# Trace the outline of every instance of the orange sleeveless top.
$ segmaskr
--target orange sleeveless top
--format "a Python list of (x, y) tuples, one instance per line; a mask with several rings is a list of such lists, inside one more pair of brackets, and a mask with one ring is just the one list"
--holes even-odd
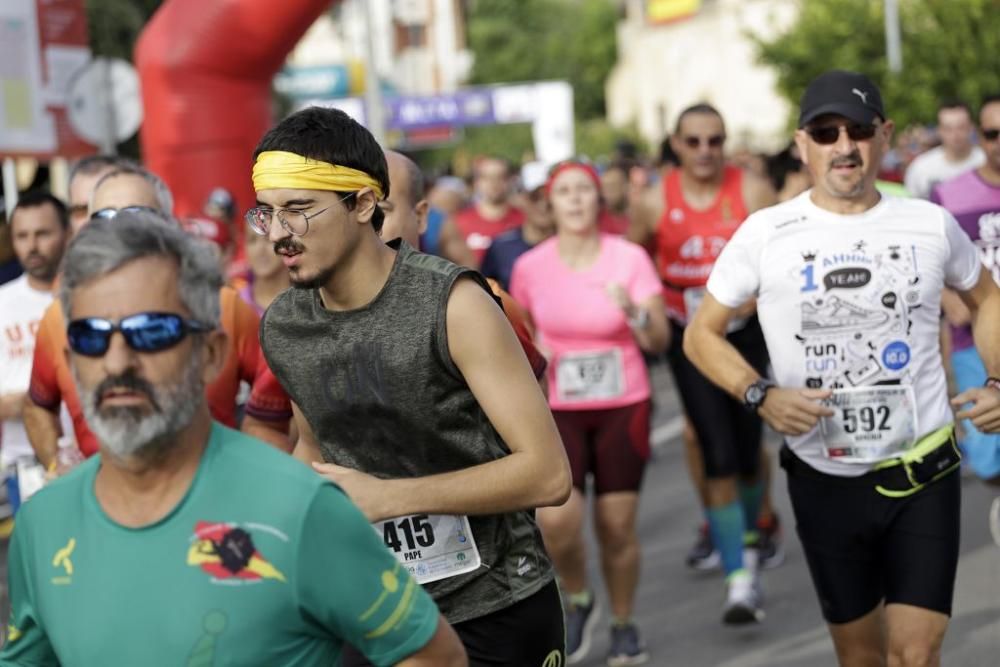
[(663, 214), (657, 224), (655, 243), (655, 257), (658, 271), (665, 288), (664, 297), (668, 313), (672, 319), (686, 324), (688, 316), (684, 294), (685, 290), (704, 289), (714, 264), (722, 249), (748, 214), (742, 191), (743, 173), (738, 167), (726, 166), (721, 186), (713, 203), (705, 209), (695, 209), (686, 203), (682, 191), (680, 170), (673, 170), (666, 175), (664, 183), (665, 205)]

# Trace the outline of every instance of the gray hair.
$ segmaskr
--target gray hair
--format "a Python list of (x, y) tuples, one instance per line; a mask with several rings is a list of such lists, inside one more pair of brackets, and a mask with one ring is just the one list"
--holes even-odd
[(170, 217), (173, 213), (173, 196), (165, 182), (156, 174), (136, 164), (120, 164), (113, 170), (103, 175), (95, 184), (90, 196), (90, 208), (93, 208), (94, 195), (102, 184), (109, 179), (124, 175), (137, 175), (147, 181), (154, 190), (159, 210), (164, 214)]
[(81, 175), (91, 175), (96, 174), (109, 168), (134, 168), (139, 166), (136, 162), (128, 158), (112, 155), (99, 154), (83, 157), (74, 163), (69, 172), (69, 177), (68, 182), (71, 184), (76, 176)]
[[(91, 220), (71, 241), (63, 261), (63, 276), (61, 281), (59, 298), (67, 320), (71, 319), (71, 298), (74, 290), (89, 281), (114, 271), (134, 260), (150, 257), (168, 257), (179, 264), (179, 293), (182, 302), (196, 321), (218, 328), (220, 317), (220, 303), (219, 292), (223, 282), (217, 259), (207, 243), (189, 236), (173, 221), (167, 222), (159, 216), (148, 212), (124, 212), (112, 219)], [(137, 285), (135, 289), (148, 290), (162, 287), (154, 285)]]

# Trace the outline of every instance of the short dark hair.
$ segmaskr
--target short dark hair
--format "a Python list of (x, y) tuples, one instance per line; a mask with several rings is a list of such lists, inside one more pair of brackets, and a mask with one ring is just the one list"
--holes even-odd
[(953, 98), (944, 100), (940, 103), (937, 109), (937, 114), (940, 114), (943, 110), (960, 109), (964, 110), (970, 119), (971, 121), (973, 117), (972, 111), (969, 105), (960, 99)]
[(979, 106), (979, 110), (980, 116), (982, 112), (988, 105), (1000, 103), (1000, 92), (996, 92), (998, 93), (990, 94), (983, 98)]
[(406, 163), (409, 180), (409, 188), (411, 203), (416, 204), (426, 197), (426, 182), (422, 171), (418, 165), (410, 159)]
[(671, 137), (668, 135), (661, 141), (658, 159), (659, 161), (659, 166), (671, 165), (676, 167), (680, 165), (680, 160), (673, 148), (671, 144)]
[(800, 159), (793, 154), (794, 143), (783, 150), (766, 158), (766, 168), (768, 177), (775, 191), (780, 192), (783, 188), (789, 174), (802, 170), (803, 164)]
[(627, 178), (632, 168), (636, 165), (635, 161), (627, 159), (618, 159), (612, 161), (606, 165), (602, 171), (604, 173), (614, 171), (621, 171)]
[(19, 195), (17, 203), (11, 213), (9, 222), (13, 223), (17, 212), (22, 209), (41, 207), (45, 205), (51, 205), (55, 210), (61, 226), (64, 230), (68, 228), (69, 224), (68, 210), (65, 204), (59, 199), (47, 191), (41, 190), (27, 192)]
[(696, 114), (709, 114), (717, 116), (722, 121), (722, 115), (715, 107), (707, 103), (698, 103), (685, 108), (680, 114), (677, 119), (675, 127), (675, 134), (679, 134), (682, 123), (685, 117)]
[(411, 206), (416, 206), (426, 195), (426, 179), (419, 165), (408, 155), (399, 151), (394, 151), (402, 160), (405, 167), (408, 182), (409, 202)]
[[(383, 197), (388, 197), (390, 189), (387, 164), (382, 149), (371, 133), (341, 110), (318, 107), (309, 107), (287, 117), (264, 135), (253, 154), (255, 160), (260, 153), (271, 151), (286, 151), (312, 159), (360, 170), (373, 177), (382, 188)], [(381, 231), (385, 215), (377, 205), (372, 216), (372, 224), (376, 232)], [(350, 211), (356, 206), (356, 198), (352, 192), (337, 192)]]
[(514, 171), (514, 165), (510, 160), (502, 156), (493, 154), (485, 154), (477, 157), (473, 162), (473, 178), (477, 177), (480, 166), (486, 162), (496, 162), (501, 164), (505, 170), (505, 175), (509, 177), (513, 175)]

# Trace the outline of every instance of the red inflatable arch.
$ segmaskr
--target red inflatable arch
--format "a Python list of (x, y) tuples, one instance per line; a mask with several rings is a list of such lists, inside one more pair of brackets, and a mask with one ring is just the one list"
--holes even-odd
[[(211, 190), (221, 185), (235, 195), (238, 213), (252, 206), (254, 198), (250, 177), (252, 151), (261, 136), (272, 125), (271, 81), (293, 47), (318, 16), (333, 4), (330, 0), (167, 0), (151, 19), (137, 42), (134, 59), (141, 81), (145, 117), (140, 136), (144, 160), (149, 168), (164, 178), (175, 196), (178, 216), (197, 215)], [(242, 240), (243, 226), (237, 224), (236, 235)]]

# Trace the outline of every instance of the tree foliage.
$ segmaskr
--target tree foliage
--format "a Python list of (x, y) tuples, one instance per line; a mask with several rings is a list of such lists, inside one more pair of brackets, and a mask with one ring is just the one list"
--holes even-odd
[(800, 0), (801, 11), (795, 23), (787, 32), (768, 42), (755, 37), (760, 61), (775, 68), (780, 92), (796, 106), (809, 80), (828, 69), (837, 68), (865, 72), (881, 87), (888, 115), (901, 127), (916, 123), (933, 123), (937, 106), (942, 100), (956, 98), (975, 106), (988, 94), (1000, 92), (1000, 2), (996, 0), (899, 0), (903, 61), (903, 71), (895, 75), (889, 71), (886, 55), (883, 2), (871, 0)]
[(117, 57), (131, 62), (135, 43), (144, 26), (164, 0), (86, 0), (86, 4), (91, 50), (95, 56)]
[(612, 0), (475, 0), (469, 4), (468, 27), (468, 44), (475, 56), (470, 83), (479, 84), (560, 79), (568, 80), (574, 89), (574, 105), (577, 118), (584, 119), (603, 117), (605, 113), (604, 85), (616, 58), (616, 33), (617, 11)]
[[(617, 58), (616, 39), (617, 10), (613, 0), (471, 0), (468, 12), (468, 45), (474, 56), (470, 84), (509, 83), (544, 80), (567, 80), (573, 88), (577, 152), (596, 156), (608, 154), (622, 134), (610, 128), (604, 120), (605, 104), (604, 84)], [(530, 157), (533, 145), (529, 125), (467, 127), (461, 150), (474, 154), (492, 154), (504, 156), (518, 163)]]

